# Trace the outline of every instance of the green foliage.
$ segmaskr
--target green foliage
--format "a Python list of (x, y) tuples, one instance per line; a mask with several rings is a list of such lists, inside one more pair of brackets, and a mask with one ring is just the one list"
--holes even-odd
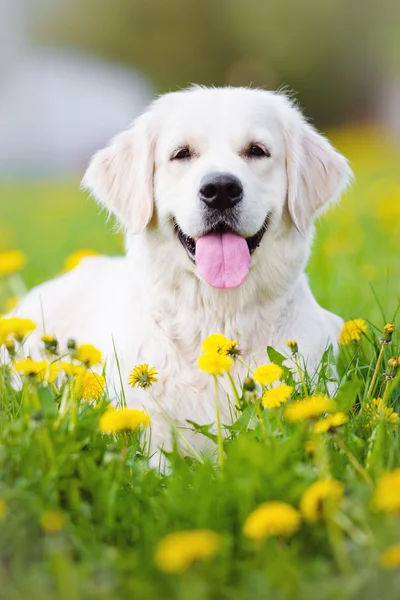
[[(183, 456), (177, 447), (167, 455), (170, 467), (162, 472), (148, 466), (148, 450), (142, 433), (126, 431), (113, 436), (100, 432), (99, 421), (108, 404), (106, 397), (97, 406), (74, 398), (60, 405), (60, 393), (54, 384), (38, 384), (28, 377), (19, 391), (11, 387), (9, 367), (0, 369), (0, 598), (45, 600), (49, 599), (186, 598), (288, 598), (398, 598), (400, 582), (397, 572), (384, 569), (378, 561), (384, 549), (400, 540), (400, 515), (378, 512), (373, 500), (375, 482), (382, 473), (400, 466), (400, 454), (397, 427), (381, 413), (369, 411), (367, 390), (377, 358), (375, 344), (365, 339), (342, 348), (342, 360), (348, 364), (336, 396), (338, 409), (349, 414), (349, 423), (322, 434), (313, 434), (314, 419), (289, 424), (284, 417), (284, 407), (271, 410), (256, 409), (260, 393), (242, 390), (242, 408), (234, 425), (226, 429), (224, 468), (216, 465), (216, 451), (203, 457), (203, 462)], [(303, 493), (315, 480), (334, 477), (344, 485), (345, 497), (341, 507), (329, 520), (313, 523), (303, 522), (300, 531), (287, 540), (272, 538), (256, 543), (242, 535), (245, 518), (262, 502), (279, 500), (299, 508)], [(197, 562), (182, 574), (161, 574), (154, 563), (154, 551), (159, 541), (170, 532), (206, 528), (221, 535), (222, 545), (214, 560)], [(209, 426), (188, 422), (199, 434), (217, 440)], [(400, 390), (393, 381), (389, 404), (399, 406)], [(382, 396), (386, 383), (380, 370), (376, 391)], [(385, 349), (385, 358), (398, 352), (395, 344)], [(301, 385), (297, 383), (292, 398), (302, 398)], [(292, 370), (287, 367), (284, 379), (293, 384)], [(320, 380), (305, 372), (308, 382)], [(278, 353), (269, 347), (269, 354), (279, 359)]]

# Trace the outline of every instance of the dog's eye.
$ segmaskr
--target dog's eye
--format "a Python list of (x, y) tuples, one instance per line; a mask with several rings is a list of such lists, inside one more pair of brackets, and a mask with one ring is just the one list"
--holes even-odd
[(253, 158), (270, 157), (271, 155), (269, 151), (265, 148), (258, 144), (251, 144), (246, 151), (246, 156)]
[(185, 147), (181, 148), (172, 155), (171, 160), (182, 160), (187, 159), (191, 157), (191, 153), (189, 148), (188, 147)]

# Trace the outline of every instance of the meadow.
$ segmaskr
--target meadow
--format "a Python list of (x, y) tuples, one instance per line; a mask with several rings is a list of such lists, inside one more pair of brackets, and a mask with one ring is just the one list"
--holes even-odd
[[(20, 359), (31, 325), (0, 318), (0, 449), (0, 600), (156, 599), (202, 600), (207, 599), (397, 599), (400, 595), (400, 450), (398, 437), (400, 398), (399, 380), (400, 230), (400, 181), (398, 171), (400, 151), (387, 134), (374, 126), (331, 131), (331, 140), (350, 159), (356, 178), (351, 191), (318, 222), (313, 254), (308, 269), (312, 289), (319, 303), (350, 321), (343, 333), (337, 365), (341, 383), (334, 399), (326, 396), (326, 383), (332, 376), (333, 353), (326, 352), (317, 375), (306, 372), (300, 349), (288, 346), (292, 367), (272, 348), (266, 349), (266, 359), (277, 367), (248, 373), (248, 379), (232, 391), (232, 403), (236, 402), (236, 422), (221, 435), (206, 424), (187, 424), (215, 442), (215, 454), (208, 456), (182, 455), (177, 447), (168, 457), (171, 469), (161, 472), (149, 467), (148, 437), (151, 426), (144, 415), (110, 409), (104, 380), (90, 369), (101, 360), (94, 348), (71, 347), (66, 366), (57, 354), (56, 340), (43, 340), (44, 364), (28, 364)], [(0, 183), (0, 310), (6, 313), (23, 290), (63, 271), (67, 257), (76, 250), (89, 249), (111, 254), (123, 251), (123, 240), (80, 190), (78, 182), (26, 181)], [(213, 340), (207, 342), (214, 361), (202, 365), (214, 377), (231, 368), (240, 346), (226, 340), (213, 349)], [(1, 253), (14, 249), (27, 253), (27, 266), (10, 274), (1, 262)], [(153, 371), (134, 371), (131, 384), (151, 387)], [(23, 388), (16, 392), (10, 382), (17, 372)]]

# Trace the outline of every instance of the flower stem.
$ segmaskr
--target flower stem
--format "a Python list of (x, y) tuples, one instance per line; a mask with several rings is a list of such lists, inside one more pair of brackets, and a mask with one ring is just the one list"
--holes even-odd
[(385, 345), (383, 344), (382, 343), (381, 348), (378, 357), (373, 376), (370, 386), (368, 390), (368, 396), (371, 396), (373, 392), (381, 363), (382, 361)]
[(265, 437), (266, 435), (266, 430), (265, 423), (262, 412), (260, 406), (260, 405), (257, 399), (255, 399), (254, 403), (257, 416), (262, 428), (264, 435)]
[(228, 371), (227, 375), (230, 382), (235, 400), (235, 405), (238, 410), (240, 410), (240, 397), (236, 386), (232, 376)]
[(308, 396), (308, 390), (302, 373), (300, 365), (298, 359), (298, 355), (294, 353), (293, 357), (297, 370), (302, 386), (305, 396)]
[(383, 397), (383, 405), (385, 406), (388, 399), (390, 385), (392, 380), (390, 379), (388, 379), (386, 383), (386, 385)]
[(223, 442), (221, 420), (220, 408), (219, 399), (218, 379), (214, 375), (215, 391), (216, 414), (217, 424), (217, 435), (218, 455), (220, 468), (222, 469), (224, 464), (224, 459)]
[(149, 391), (149, 394), (156, 404), (160, 411), (163, 415), (165, 419), (179, 438), (186, 446), (195, 458), (202, 464), (204, 464), (203, 460), (189, 441), (185, 438), (171, 418), (170, 418), (168, 414), (164, 409), (156, 397)]
[(360, 476), (372, 489), (374, 485), (372, 480), (366, 471), (347, 447), (344, 442), (343, 439), (338, 436), (335, 436), (335, 440), (339, 448), (344, 452), (348, 459), (351, 464), (355, 470)]

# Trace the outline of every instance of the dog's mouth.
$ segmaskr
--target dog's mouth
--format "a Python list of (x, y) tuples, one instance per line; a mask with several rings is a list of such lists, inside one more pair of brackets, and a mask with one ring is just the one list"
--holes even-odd
[(196, 265), (197, 269), (204, 279), (213, 287), (220, 289), (228, 289), (237, 287), (243, 283), (249, 271), (251, 255), (260, 244), (267, 229), (270, 220), (268, 215), (259, 231), (252, 236), (246, 238), (224, 223), (219, 223), (197, 238), (193, 238), (184, 233), (174, 219), (174, 226), (179, 240), (185, 249), (190, 260)]

